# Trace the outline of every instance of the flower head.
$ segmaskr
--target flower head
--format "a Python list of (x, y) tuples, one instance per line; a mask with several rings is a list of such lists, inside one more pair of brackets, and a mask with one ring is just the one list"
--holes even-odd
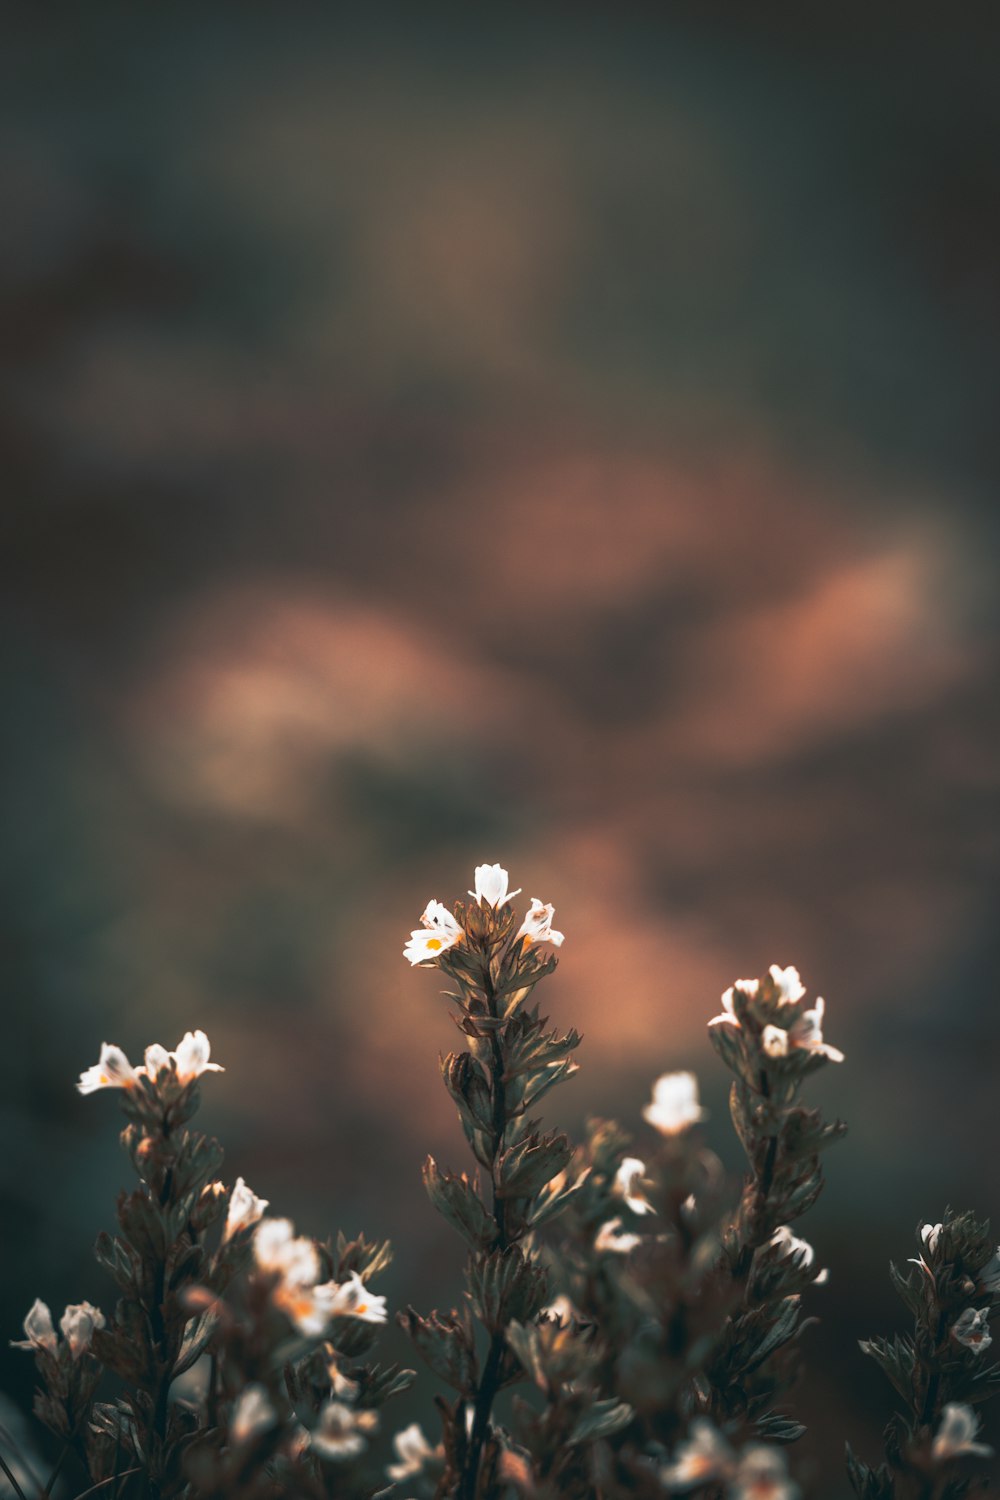
[[(777, 1249), (781, 1260), (790, 1260), (796, 1269), (804, 1272), (811, 1269), (815, 1260), (815, 1252), (812, 1246), (803, 1238), (795, 1236), (786, 1224), (776, 1229), (769, 1243)], [(819, 1271), (813, 1279), (816, 1284), (824, 1284), (828, 1279), (828, 1273), (825, 1269)]]
[(144, 1064), (135, 1071), (143, 1074), (154, 1082), (161, 1071), (169, 1069), (173, 1060), (173, 1055), (157, 1042), (146, 1047), (144, 1055)]
[(793, 965), (783, 969), (776, 965), (772, 964), (769, 969), (769, 973), (781, 1004), (795, 1004), (805, 996), (806, 991), (801, 982), (799, 971)]
[(476, 890), (468, 892), (482, 905), (488, 905), (494, 908), (503, 905), (512, 900), (514, 896), (520, 894), (520, 888), (512, 892), (508, 892), (509, 873), (498, 864), (488, 865), (484, 864), (476, 867), (474, 884)]
[(192, 1081), (206, 1071), (225, 1071), (222, 1066), (209, 1060), (211, 1050), (209, 1040), (203, 1031), (187, 1032), (173, 1053), (179, 1084), (184, 1085)]
[(279, 1418), (264, 1386), (254, 1381), (245, 1387), (234, 1406), (230, 1422), (229, 1434), (232, 1442), (237, 1445), (245, 1444), (263, 1432), (277, 1425)]
[(992, 1342), (988, 1326), (988, 1314), (986, 1310), (968, 1307), (959, 1316), (951, 1328), (951, 1336), (959, 1343), (978, 1354), (985, 1352)]
[(552, 928), (552, 922), (554, 915), (554, 907), (550, 904), (544, 904), (537, 898), (531, 898), (531, 904), (522, 924), (516, 935), (517, 938), (522, 938), (527, 942), (536, 942), (548, 941), (560, 947), (564, 940), (564, 934)]
[(60, 1329), (68, 1345), (71, 1356), (74, 1360), (89, 1348), (94, 1330), (105, 1328), (105, 1317), (101, 1311), (85, 1300), (82, 1304), (67, 1305), (60, 1322)]
[(645, 1162), (637, 1158), (627, 1157), (622, 1160), (614, 1179), (612, 1190), (616, 1195), (622, 1198), (634, 1214), (641, 1215), (656, 1212), (641, 1189), (641, 1184), (646, 1172)]
[(825, 1008), (825, 1001), (818, 997), (813, 1008), (805, 1010), (788, 1030), (788, 1038), (790, 1046), (822, 1055), (831, 1061), (840, 1062), (844, 1060), (844, 1053), (823, 1041), (822, 1026)]
[(370, 1294), (358, 1272), (351, 1272), (348, 1281), (339, 1284), (334, 1282), (325, 1284), (330, 1293), (330, 1311), (332, 1316), (347, 1316), (374, 1323), (383, 1323), (387, 1320), (386, 1297)]
[(616, 1217), (602, 1224), (594, 1238), (594, 1248), (597, 1253), (627, 1254), (641, 1244), (641, 1236), (623, 1231), (621, 1217)]
[(32, 1350), (45, 1350), (53, 1354), (57, 1352), (58, 1340), (50, 1310), (46, 1304), (37, 1297), (24, 1320), (23, 1327), (26, 1337), (24, 1341), (11, 1341), (11, 1347)]
[(399, 1462), (387, 1465), (386, 1470), (387, 1477), (394, 1482), (399, 1482), (421, 1473), (427, 1460), (443, 1455), (443, 1449), (432, 1448), (425, 1436), (419, 1423), (414, 1422), (407, 1427), (396, 1433), (393, 1439), (393, 1446)]
[(645, 1119), (664, 1135), (674, 1135), (705, 1118), (705, 1111), (700, 1107), (697, 1078), (692, 1072), (681, 1071), (662, 1075), (653, 1084), (653, 1100), (643, 1108), (642, 1112)]
[(257, 1223), (262, 1217), (270, 1202), (260, 1198), (249, 1189), (242, 1177), (238, 1177), (232, 1191), (229, 1202), (223, 1236), (224, 1241), (229, 1239), (236, 1233)]
[(795, 1500), (799, 1493), (798, 1487), (788, 1477), (785, 1456), (779, 1448), (756, 1443), (745, 1450), (737, 1467), (733, 1482), (728, 1492), (730, 1500)]
[(78, 1091), (82, 1094), (88, 1094), (103, 1088), (132, 1088), (136, 1081), (137, 1073), (120, 1047), (104, 1042), (101, 1046), (99, 1061), (82, 1073), (77, 1084)]
[(970, 1407), (961, 1403), (948, 1403), (943, 1406), (940, 1425), (932, 1443), (932, 1457), (941, 1462), (960, 1456), (978, 1456), (989, 1459), (993, 1456), (993, 1449), (988, 1445), (973, 1441), (980, 1425), (980, 1420)]
[(450, 911), (440, 902), (433, 900), (428, 903), (421, 918), (422, 927), (413, 931), (402, 952), (412, 965), (434, 960), (464, 937), (464, 930)]
[(691, 1422), (689, 1437), (677, 1446), (673, 1462), (660, 1469), (660, 1479), (668, 1489), (682, 1490), (691, 1488), (725, 1476), (731, 1471), (734, 1455), (730, 1446), (709, 1420), (698, 1417)]
[(366, 1448), (366, 1439), (363, 1434), (372, 1430), (377, 1424), (377, 1413), (370, 1411), (356, 1411), (342, 1402), (331, 1400), (324, 1405), (319, 1414), (318, 1422), (311, 1435), (311, 1446), (320, 1457), (335, 1461), (341, 1461), (357, 1456)]

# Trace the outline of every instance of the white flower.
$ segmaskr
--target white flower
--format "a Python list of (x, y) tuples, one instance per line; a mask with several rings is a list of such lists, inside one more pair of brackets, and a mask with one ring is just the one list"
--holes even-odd
[(245, 1387), (235, 1405), (230, 1422), (230, 1439), (234, 1443), (241, 1446), (278, 1423), (279, 1418), (264, 1386), (259, 1383), (251, 1383)]
[(365, 1322), (382, 1323), (387, 1322), (386, 1297), (370, 1294), (358, 1272), (351, 1272), (347, 1282), (339, 1284), (334, 1282), (327, 1283), (317, 1291), (329, 1290), (331, 1316), (354, 1316)]
[(442, 903), (432, 899), (428, 904), (421, 918), (422, 927), (413, 931), (403, 951), (404, 955), (413, 965), (435, 959), (465, 936), (463, 929), (454, 916)]
[(238, 1177), (231, 1193), (223, 1235), (223, 1241), (227, 1240), (240, 1230), (256, 1224), (262, 1217), (269, 1204), (269, 1200), (265, 1200), (252, 1193), (242, 1176)]
[(697, 1079), (693, 1073), (683, 1071), (661, 1075), (653, 1084), (653, 1101), (644, 1107), (642, 1112), (645, 1119), (664, 1135), (673, 1135), (704, 1119), (705, 1111), (700, 1107)]
[(970, 1407), (961, 1403), (948, 1403), (943, 1406), (940, 1425), (932, 1443), (932, 1457), (941, 1462), (964, 1455), (991, 1458), (994, 1452), (990, 1446), (972, 1441), (980, 1427), (980, 1420)]
[(554, 907), (550, 904), (544, 904), (537, 898), (531, 898), (531, 905), (515, 938), (524, 938), (526, 942), (535, 942), (550, 941), (556, 946), (561, 946), (564, 940), (564, 934), (552, 928), (551, 924), (554, 916)]
[(266, 1273), (277, 1274), (284, 1280), (301, 1285), (314, 1285), (320, 1273), (319, 1256), (314, 1242), (306, 1237), (296, 1237), (291, 1221), (287, 1219), (264, 1218), (258, 1226), (253, 1239), (254, 1256), (258, 1268)]
[(210, 1053), (210, 1043), (205, 1033), (200, 1030), (187, 1032), (172, 1055), (176, 1065), (178, 1080), (182, 1085), (189, 1083), (206, 1071), (225, 1071), (221, 1065), (209, 1061)]
[(823, 1042), (822, 1025), (826, 1002), (821, 998), (817, 998), (814, 1007), (803, 1012), (788, 1030), (788, 1039), (791, 1046), (822, 1055), (834, 1062), (844, 1061), (844, 1054), (838, 1049)]
[(354, 1457), (361, 1453), (367, 1445), (363, 1433), (372, 1430), (377, 1424), (377, 1414), (371, 1411), (354, 1411), (342, 1402), (331, 1400), (326, 1403), (320, 1412), (317, 1424), (311, 1435), (311, 1445), (314, 1451), (323, 1458), (338, 1461)]
[(985, 1352), (992, 1342), (988, 1327), (988, 1314), (986, 1310), (969, 1307), (962, 1312), (951, 1328), (951, 1335), (959, 1343), (979, 1354)]
[(476, 866), (475, 875), (475, 890), (469, 892), (481, 905), (485, 904), (495, 908), (512, 900), (514, 896), (520, 894), (520, 888), (512, 892), (508, 892), (509, 874), (498, 864)]
[(782, 1028), (769, 1023), (764, 1027), (761, 1038), (763, 1050), (768, 1057), (775, 1058), (787, 1057), (789, 1049), (789, 1036), (787, 1031)]
[(272, 1302), (283, 1312), (302, 1335), (311, 1338), (318, 1338), (326, 1333), (333, 1313), (332, 1282), (321, 1285), (307, 1285), (286, 1281), (278, 1284), (272, 1291)]
[(622, 1161), (615, 1176), (612, 1190), (617, 1196), (622, 1197), (634, 1214), (641, 1215), (656, 1212), (641, 1190), (640, 1184), (646, 1173), (645, 1163), (639, 1158), (626, 1157)]
[(754, 999), (759, 992), (759, 979), (739, 979), (721, 995), (723, 1013), (711, 1020), (709, 1024), (729, 1023), (739, 1025), (734, 999), (735, 992), (739, 991), (742, 996), (748, 1000)]
[(569, 1323), (580, 1318), (580, 1314), (570, 1299), (566, 1294), (561, 1293), (550, 1303), (541, 1310), (542, 1314), (562, 1323)]
[(624, 1232), (622, 1228), (622, 1221), (620, 1217), (616, 1217), (601, 1225), (594, 1240), (594, 1249), (599, 1253), (627, 1254), (641, 1243), (641, 1237), (635, 1234)]
[(37, 1297), (24, 1320), (23, 1327), (27, 1339), (21, 1341), (11, 1341), (11, 1347), (32, 1350), (44, 1349), (53, 1354), (57, 1351), (58, 1341), (49, 1307)]
[(979, 1271), (977, 1279), (983, 1291), (992, 1294), (1000, 1291), (1000, 1246), (993, 1255)]
[[(796, 1237), (788, 1226), (780, 1226), (772, 1235), (770, 1243), (778, 1249), (781, 1259), (791, 1259), (797, 1269), (806, 1271), (812, 1268), (815, 1258), (815, 1250), (804, 1238)], [(828, 1280), (828, 1271), (823, 1269), (813, 1278), (815, 1284), (822, 1285)]]
[(936, 1252), (943, 1226), (940, 1222), (934, 1225), (923, 1224), (920, 1229), (920, 1237), (924, 1246), (932, 1255)]
[(690, 1436), (677, 1447), (673, 1462), (661, 1468), (660, 1479), (668, 1488), (680, 1490), (693, 1487), (724, 1476), (729, 1472), (733, 1461), (733, 1453), (728, 1443), (707, 1419), (697, 1418), (690, 1423)]
[(144, 1054), (144, 1064), (135, 1071), (144, 1074), (153, 1082), (160, 1071), (171, 1068), (172, 1054), (160, 1044), (154, 1043), (147, 1047)]
[(90, 1345), (94, 1330), (105, 1328), (105, 1318), (101, 1311), (85, 1300), (82, 1304), (67, 1305), (60, 1322), (60, 1329), (69, 1347), (72, 1359), (77, 1359)]
[(386, 1466), (387, 1477), (394, 1482), (399, 1482), (421, 1473), (427, 1460), (437, 1457), (437, 1452), (428, 1442), (419, 1423), (414, 1422), (404, 1429), (396, 1433), (393, 1439), (393, 1446), (399, 1461)]
[(779, 997), (780, 1004), (794, 1004), (804, 997), (806, 991), (801, 982), (799, 972), (793, 965), (784, 969), (772, 964), (769, 969), (769, 973)]
[(799, 1493), (798, 1487), (788, 1478), (785, 1458), (781, 1450), (770, 1446), (760, 1444), (748, 1447), (739, 1462), (733, 1482), (727, 1493), (731, 1500), (795, 1500)]
[(131, 1088), (135, 1084), (137, 1073), (120, 1047), (104, 1042), (101, 1046), (99, 1062), (82, 1073), (77, 1084), (77, 1088), (81, 1094), (88, 1094), (103, 1088)]

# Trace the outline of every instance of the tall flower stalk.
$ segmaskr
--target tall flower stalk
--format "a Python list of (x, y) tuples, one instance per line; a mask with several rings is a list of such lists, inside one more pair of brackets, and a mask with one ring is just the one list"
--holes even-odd
[[(466, 1046), (442, 1060), (443, 1080), (457, 1108), (469, 1147), (485, 1180), (444, 1170), (430, 1157), (424, 1165), (424, 1182), (433, 1204), (469, 1244), (467, 1308), (424, 1319), (410, 1309), (400, 1318), (425, 1360), (458, 1394), (444, 1405), (447, 1492), (461, 1500), (491, 1493), (502, 1449), (490, 1429), (493, 1404), (500, 1389), (524, 1377), (523, 1367), (508, 1340), (509, 1327), (535, 1323), (545, 1301), (547, 1278), (531, 1242), (533, 1230), (560, 1211), (574, 1193), (564, 1176), (572, 1152), (567, 1137), (557, 1130), (544, 1133), (530, 1113), (549, 1089), (577, 1071), (571, 1056), (580, 1039), (576, 1031), (547, 1030), (547, 1021), (528, 1002), (537, 983), (555, 969), (556, 959), (539, 945), (561, 945), (564, 936), (552, 927), (553, 909), (535, 898), (519, 926), (507, 873), (498, 865), (477, 867), (472, 904), (457, 903), (452, 911), (431, 901), (403, 953), (413, 964), (429, 964), (443, 971), (455, 987), (447, 993), (457, 1006), (455, 1020)], [(485, 1355), (477, 1351), (470, 1312), (486, 1331)]]

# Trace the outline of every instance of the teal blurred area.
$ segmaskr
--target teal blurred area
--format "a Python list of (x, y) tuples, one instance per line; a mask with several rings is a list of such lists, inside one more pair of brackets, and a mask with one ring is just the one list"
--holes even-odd
[[(462, 1143), (437, 1071), (454, 1033), (434, 977), (408, 971), (401, 946), (427, 900), (462, 897), (476, 862), (501, 860), (528, 894), (552, 901), (568, 940), (548, 996), (554, 1018), (584, 1030), (581, 1073), (552, 1110), (573, 1131), (588, 1113), (617, 1113), (648, 1148), (639, 1109), (657, 1072), (692, 1065), (713, 1112), (708, 1135), (736, 1171), (722, 1084), (703, 1031), (731, 979), (792, 962), (827, 1000), (828, 1035), (848, 1056), (816, 1084), (823, 1106), (851, 1123), (807, 1232), (831, 1273), (799, 1412), (824, 1426), (813, 1450), (822, 1475), (839, 1475), (843, 1435), (872, 1458), (890, 1403), (854, 1340), (898, 1325), (884, 1293), (886, 1258), (910, 1255), (914, 1224), (952, 1204), (1000, 1214), (997, 1132), (996, 508), (1000, 194), (995, 20), (856, 6), (797, 20), (785, 7), (547, 8), (104, 7), (10, 12), (0, 64), (0, 439), (4, 469), (4, 797), (3, 1338), (15, 1337), (30, 1301), (110, 1300), (88, 1252), (125, 1175), (112, 1097), (79, 1098), (72, 1083), (107, 1039), (132, 1053), (201, 1025), (228, 1071), (207, 1083), (203, 1122), (226, 1142), (229, 1167), (312, 1234), (362, 1228), (398, 1242), (390, 1304), (452, 1299), (460, 1264), (419, 1189), (423, 1153), (460, 1164)], [(3, 1351), (0, 1376), (22, 1405), (31, 1391), (27, 1357)], [(406, 1417), (433, 1421), (429, 1381)]]

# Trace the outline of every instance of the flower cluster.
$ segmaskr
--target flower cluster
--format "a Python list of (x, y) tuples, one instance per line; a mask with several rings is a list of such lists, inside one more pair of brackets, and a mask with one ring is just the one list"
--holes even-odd
[(170, 1073), (181, 1087), (191, 1084), (204, 1073), (225, 1071), (222, 1066), (209, 1060), (211, 1051), (209, 1040), (203, 1031), (187, 1032), (174, 1051), (168, 1051), (158, 1043), (151, 1044), (145, 1051), (143, 1064), (133, 1067), (123, 1050), (114, 1044), (102, 1043), (99, 1061), (81, 1074), (77, 1087), (80, 1093), (87, 1094), (106, 1088), (133, 1089), (142, 1078), (155, 1085), (164, 1073)]
[(358, 1272), (352, 1272), (346, 1282), (320, 1281), (322, 1270), (319, 1252), (311, 1239), (295, 1236), (291, 1220), (263, 1219), (254, 1233), (253, 1248), (256, 1269), (268, 1280), (273, 1305), (281, 1310), (299, 1332), (308, 1337), (321, 1337), (335, 1317), (353, 1317), (370, 1323), (384, 1323), (386, 1319), (386, 1298), (370, 1294)]

